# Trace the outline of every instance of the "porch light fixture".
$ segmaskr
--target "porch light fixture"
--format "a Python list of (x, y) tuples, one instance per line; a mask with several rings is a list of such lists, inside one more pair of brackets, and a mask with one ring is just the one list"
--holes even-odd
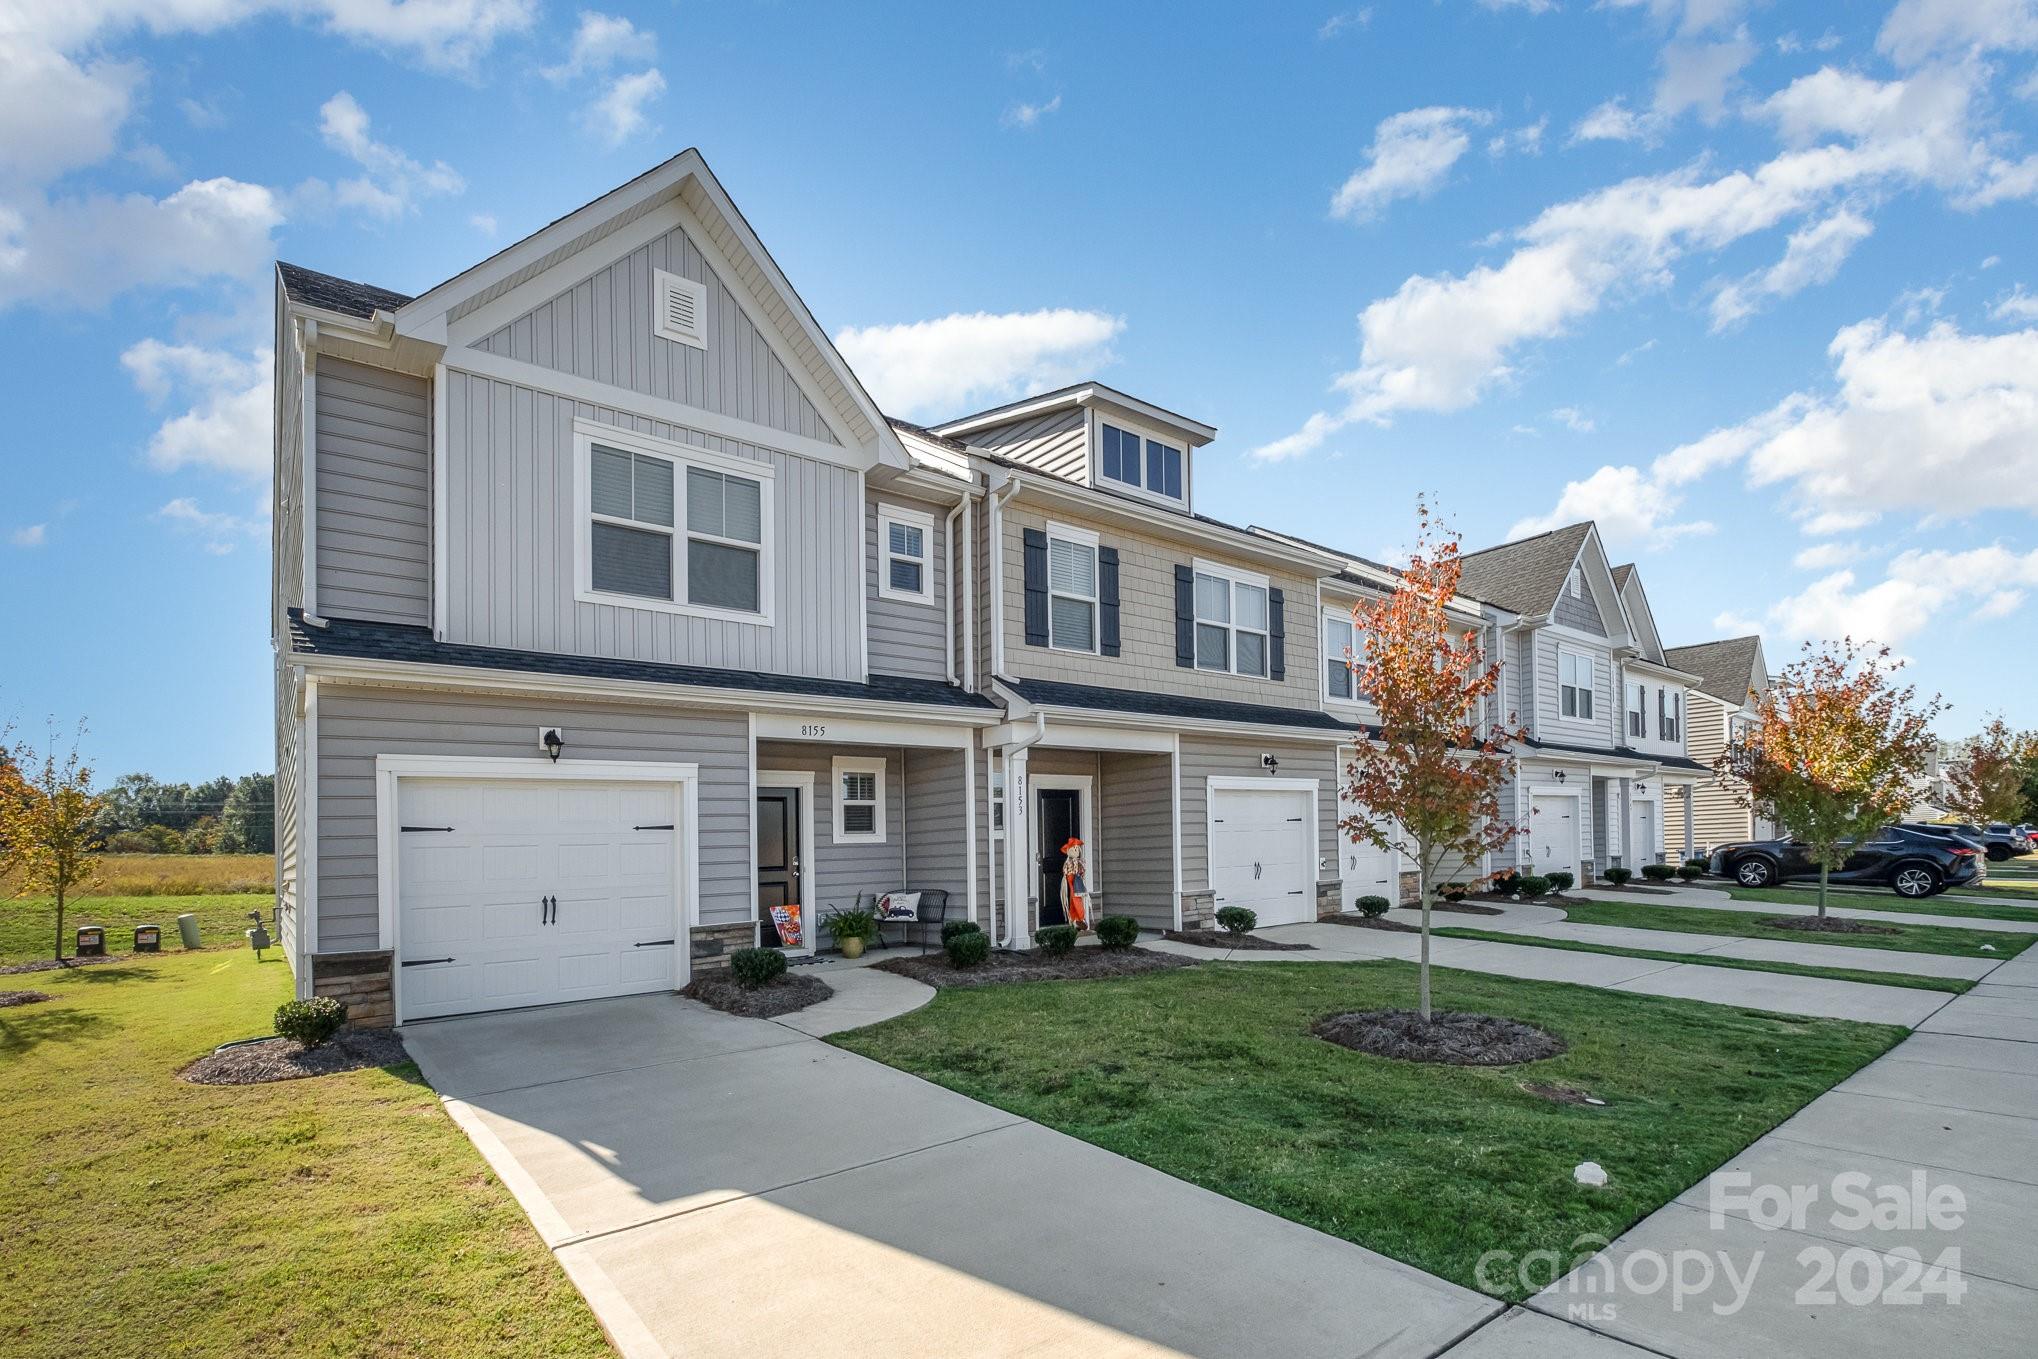
[(557, 728), (549, 727), (542, 729), (540, 736), (540, 748), (548, 755), (553, 763), (557, 764), (565, 744), (561, 731)]
[(1553, 776), (1556, 782), (1561, 785), (1567, 781), (1567, 775), (1566, 771), (1560, 769), (1553, 772)]

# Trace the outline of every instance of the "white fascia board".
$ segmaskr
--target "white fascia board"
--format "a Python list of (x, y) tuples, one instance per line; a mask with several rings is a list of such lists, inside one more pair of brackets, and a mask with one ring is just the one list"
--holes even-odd
[(1059, 409), (1108, 405), (1146, 422), (1182, 434), (1193, 449), (1215, 440), (1217, 429), (1102, 384), (1086, 383), (984, 411), (931, 428), (933, 432), (946, 437), (1011, 423)]
[(1696, 688), (1700, 680), (1700, 676), (1637, 656), (1630, 656), (1624, 659), (1625, 668), (1632, 671), (1641, 671), (1657, 676), (1683, 682), (1687, 687)]

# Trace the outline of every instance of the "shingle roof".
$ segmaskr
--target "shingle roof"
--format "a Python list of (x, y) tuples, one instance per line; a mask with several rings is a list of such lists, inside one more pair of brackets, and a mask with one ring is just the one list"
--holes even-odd
[(1624, 744), (1613, 749), (1582, 747), (1545, 742), (1526, 737), (1520, 744), (1543, 755), (1567, 755), (1587, 759), (1604, 760), (1614, 758), (1697, 772), (1706, 772), (1711, 767), (1686, 757), (1646, 752)]
[(1613, 580), (1617, 589), (1624, 590), (1635, 569), (1634, 563), (1613, 566), (1611, 573)]
[(1563, 589), (1571, 567), (1593, 526), (1587, 521), (1557, 529), (1538, 535), (1463, 556), (1462, 592), (1528, 618), (1549, 615)]
[(400, 293), (318, 272), (279, 260), (278, 267), (288, 298), (315, 307), (365, 319), (372, 316), (376, 310), (393, 310), (409, 302), (411, 298)]
[(334, 618), (321, 628), (304, 623), (300, 609), (289, 610), (290, 647), (295, 654), (525, 672), (535, 674), (610, 679), (687, 687), (749, 690), (758, 692), (952, 708), (996, 710), (991, 699), (938, 681), (873, 674), (866, 683), (697, 666), (686, 666), (441, 642), (426, 627)]
[(1157, 693), (1028, 679), (1004, 679), (1000, 681), (1031, 704), (1210, 721), (1321, 730), (1328, 732), (1351, 732), (1359, 729), (1319, 710), (1286, 708), (1200, 698), (1172, 693)]
[(1710, 695), (1737, 706), (1746, 700), (1760, 648), (1760, 636), (1746, 636), (1665, 650), (1665, 660), (1670, 666), (1700, 676), (1699, 688)]

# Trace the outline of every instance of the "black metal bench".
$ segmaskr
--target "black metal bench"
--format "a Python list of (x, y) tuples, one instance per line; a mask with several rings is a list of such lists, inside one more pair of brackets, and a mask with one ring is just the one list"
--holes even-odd
[[(937, 942), (941, 925), (946, 922), (950, 901), (950, 894), (947, 890), (934, 889), (920, 891), (916, 920), (880, 920), (875, 940), (879, 947), (890, 948), (884, 936), (885, 928), (896, 926), (902, 929), (901, 944), (911, 942), (911, 929), (916, 926), (930, 926)], [(858, 893), (858, 905), (863, 906), (868, 896), (869, 908), (875, 913), (881, 894)], [(920, 942), (923, 952), (928, 948), (928, 937), (923, 933)]]

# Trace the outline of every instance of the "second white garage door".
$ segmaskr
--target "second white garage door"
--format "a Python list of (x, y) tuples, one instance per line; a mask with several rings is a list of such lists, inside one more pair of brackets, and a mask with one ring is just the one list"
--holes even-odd
[(398, 976), (400, 1016), (407, 1020), (669, 989), (679, 985), (676, 950), (687, 935), (677, 915), (675, 788), (669, 783), (405, 778), (398, 791)]
[(1255, 911), (1261, 926), (1312, 921), (1316, 918), (1314, 897), (1316, 830), (1312, 823), (1313, 795), (1309, 788), (1259, 787), (1216, 787), (1209, 790), (1209, 871), (1216, 907), (1242, 905)]

